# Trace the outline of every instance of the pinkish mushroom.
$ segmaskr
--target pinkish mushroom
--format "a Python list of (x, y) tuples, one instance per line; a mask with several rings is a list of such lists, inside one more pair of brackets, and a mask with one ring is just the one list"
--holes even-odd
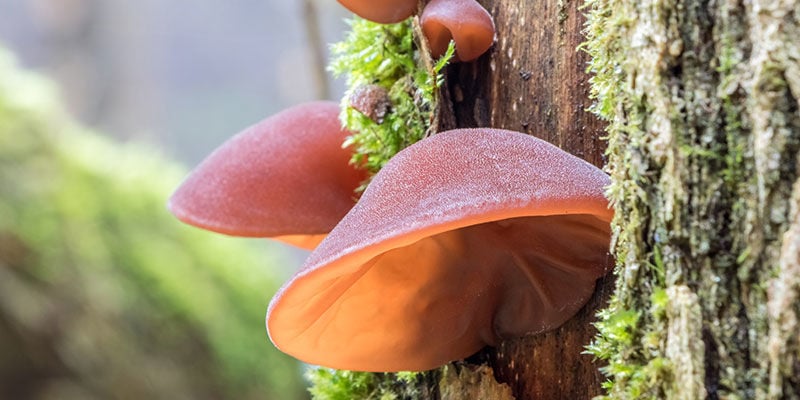
[(341, 147), (349, 133), (342, 129), (338, 119), (339, 107), (335, 102), (312, 102), (287, 109), (252, 126), (230, 139), (207, 158), (191, 173), (171, 197), (167, 208), (183, 222), (213, 231), (236, 236), (269, 237), (309, 249), (315, 246), (355, 204), (355, 190), (366, 178), (366, 172), (358, 170), (348, 163), (352, 152)]
[(495, 29), (491, 14), (474, 0), (432, 0), (425, 6), (420, 19), (424, 34), (428, 41), (433, 57), (440, 57), (446, 52), (451, 38), (455, 43), (456, 59), (460, 61), (470, 61), (476, 59), (490, 48), (494, 41)]
[(417, 5), (417, 0), (336, 0), (350, 11), (363, 18), (371, 21), (384, 24), (400, 22), (411, 16), (416, 11)]
[(608, 175), (588, 163), (534, 137), (515, 132), (493, 129), (467, 129), (444, 132), (419, 142), (400, 152), (377, 174), (357, 204), (312, 253), (303, 267), (273, 298), (266, 317), (270, 338), (279, 349), (305, 362), (341, 369), (375, 371), (426, 370), (470, 355), (505, 338), (538, 333), (557, 327), (574, 315), (592, 295), (596, 280), (609, 269), (610, 220), (613, 214), (604, 195)]

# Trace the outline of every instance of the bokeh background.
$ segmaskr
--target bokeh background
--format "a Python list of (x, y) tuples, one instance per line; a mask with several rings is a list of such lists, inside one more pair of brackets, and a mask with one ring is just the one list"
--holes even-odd
[(83, 122), (117, 138), (144, 140), (161, 146), (168, 155), (191, 165), (195, 164), (232, 133), (272, 113), (300, 102), (323, 98), (338, 98), (342, 84), (325, 76), (321, 82), (319, 72), (327, 61), (328, 44), (340, 40), (349, 15), (335, 0), (176, 0), (170, 1), (152, 0), (0, 0), (0, 40), (20, 58), (24, 66), (48, 74), (58, 82), (69, 111)]
[(164, 201), (189, 169), (235, 132), (288, 106), (314, 99), (340, 97), (343, 84), (324, 73), (328, 44), (341, 39), (349, 14), (333, 0), (266, 1), (262, 0), (139, 0), (0, 0), (0, 399), (307, 399), (302, 365), (273, 349), (262, 322), (268, 301), (276, 289), (302, 261), (303, 253), (267, 241), (229, 238), (183, 226), (165, 212)]

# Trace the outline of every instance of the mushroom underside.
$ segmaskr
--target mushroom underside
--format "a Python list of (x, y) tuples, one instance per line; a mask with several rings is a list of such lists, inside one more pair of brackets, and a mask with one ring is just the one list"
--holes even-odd
[(478, 57), (490, 48), (494, 41), (495, 29), (492, 17), (476, 0), (434, 0), (426, 5), (420, 19), (422, 29), (427, 40), (433, 56), (438, 57), (445, 53), (451, 39), (455, 42), (456, 59), (460, 61), (470, 61)]
[(557, 327), (577, 312), (592, 294), (596, 279), (604, 274), (609, 266), (608, 243), (610, 232), (608, 222), (589, 214), (525, 217), (502, 220), (448, 230), (377, 254), (368, 248), (343, 256), (322, 268), (312, 268), (297, 277), (273, 300), (268, 317), (268, 326), (272, 340), (280, 349), (306, 362), (340, 369), (376, 371), (425, 370), (471, 355), (486, 345), (495, 345), (501, 339), (542, 332)]
[(456, 59), (460, 61), (471, 61), (483, 54), (493, 44), (493, 32), (482, 26), (474, 26), (464, 25), (460, 26), (458, 31), (452, 32), (449, 27), (437, 22), (429, 21), (424, 29), (425, 34), (431, 50), (431, 54), (435, 57), (439, 57), (445, 54), (451, 40), (455, 42)]

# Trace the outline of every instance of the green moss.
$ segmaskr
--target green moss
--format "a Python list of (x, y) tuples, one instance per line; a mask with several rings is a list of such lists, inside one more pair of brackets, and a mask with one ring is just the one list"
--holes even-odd
[(388, 373), (376, 373), (335, 370), (324, 368), (310, 368), (305, 375), (311, 384), (310, 392), (314, 400), (349, 400), (353, 399), (366, 400), (410, 400), (426, 398), (424, 394), (428, 389), (428, 384), (435, 372), (422, 373), (410, 372)]
[(277, 265), (281, 259), (260, 244), (223, 237), (185, 226), (167, 213), (164, 202), (185, 173), (147, 148), (112, 143), (75, 124), (62, 113), (52, 87), (40, 78), (19, 71), (7, 53), (0, 51), (0, 343), (0, 398), (63, 398), (171, 398), (180, 399), (235, 398), (239, 399), (300, 398), (304, 391), (298, 363), (269, 345), (262, 322), (270, 293), (278, 287)]
[[(357, 17), (350, 21), (351, 30), (345, 40), (332, 46), (333, 58), (330, 69), (334, 74), (346, 76), (347, 90), (342, 103), (342, 122), (353, 134), (345, 144), (354, 146), (355, 153), (352, 160), (354, 164), (363, 166), (373, 173), (378, 171), (393, 155), (431, 133), (438, 88), (443, 82), (441, 72), (454, 53), (454, 47), (452, 43), (446, 55), (434, 64), (426, 62), (426, 56), (419, 50), (411, 19), (395, 24), (377, 24)], [(377, 85), (387, 90), (390, 109), (381, 122), (377, 122), (351, 107), (349, 100), (355, 90), (365, 85)]]
[[(628, 55), (621, 37), (632, 28), (637, 18), (621, 3), (589, 0), (586, 5), (588, 12), (587, 41), (581, 48), (591, 56), (590, 66), (593, 103), (591, 110), (609, 123), (607, 130), (608, 153), (613, 159), (606, 168), (613, 178), (607, 193), (616, 212), (612, 225), (614, 230), (613, 246), (619, 266), (615, 272), (618, 277), (617, 289), (607, 308), (598, 314), (597, 337), (587, 348), (587, 352), (607, 362), (602, 370), (610, 379), (603, 385), (609, 394), (606, 398), (656, 398), (660, 394), (659, 379), (667, 373), (668, 366), (658, 348), (662, 331), (652, 328), (654, 315), (648, 312), (654, 305), (651, 300), (658, 299), (656, 309), (663, 309), (662, 298), (665, 288), (664, 249), (660, 246), (646, 247), (639, 244), (640, 239), (648, 235), (646, 228), (651, 215), (648, 204), (654, 200), (653, 195), (647, 188), (654, 183), (650, 163), (640, 154), (647, 141), (643, 134), (648, 116), (652, 111), (643, 97), (629, 94), (627, 76)], [(634, 293), (626, 290), (629, 286), (646, 280), (649, 285)], [(632, 261), (639, 266), (634, 270), (621, 268)], [(619, 113), (620, 108), (627, 111), (623, 114)]]

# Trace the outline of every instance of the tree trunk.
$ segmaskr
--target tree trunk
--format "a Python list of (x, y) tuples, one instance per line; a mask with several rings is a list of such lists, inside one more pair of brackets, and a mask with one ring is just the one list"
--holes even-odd
[(800, 7), (795, 1), (591, 0), (587, 49), (592, 54), (593, 92), (598, 97), (597, 111), (609, 120), (609, 167), (613, 179), (610, 194), (616, 208), (617, 286), (608, 311), (604, 314), (593, 352), (609, 360), (610, 398), (741, 399), (800, 399), (800, 269), (798, 205), (800, 198), (797, 163), (800, 146), (800, 48), (798, 22)]
[[(616, 209), (614, 251), (619, 263), (614, 275), (600, 281), (593, 301), (563, 327), (544, 335), (508, 341), (480, 355), (494, 368), (497, 379), (510, 385), (518, 399), (585, 399), (602, 393), (600, 366), (607, 366), (610, 398), (717, 399), (721, 398), (800, 399), (800, 184), (797, 165), (800, 148), (800, 27), (800, 5), (793, 1), (590, 0), (584, 10), (582, 2), (485, 0), (497, 26), (497, 41), (491, 52), (474, 63), (452, 65), (448, 72), (448, 94), (453, 106), (453, 126), (488, 126), (522, 131), (543, 138), (597, 165), (603, 164), (603, 125), (586, 110), (590, 105), (608, 121), (608, 167), (613, 179), (609, 194)], [(616, 280), (614, 293), (599, 322), (599, 333), (593, 342), (595, 314), (606, 302)], [(584, 12), (588, 13), (586, 54), (575, 50), (583, 41)], [(592, 83), (593, 102), (589, 100), (588, 76), (584, 71), (589, 62), (594, 76)], [(604, 362), (582, 353), (591, 341), (590, 351)]]
[[(577, 48), (585, 40), (582, 33), (585, 20), (579, 8), (583, 2), (566, 0), (487, 0), (481, 2), (493, 16), (497, 31), (497, 40), (491, 51), (475, 62), (450, 65), (447, 72), (448, 94), (454, 117), (447, 127), (494, 127), (524, 132), (546, 140), (598, 166), (602, 166), (605, 145), (601, 138), (605, 124), (586, 109), (590, 106), (587, 67), (588, 55)], [(601, 393), (600, 384), (605, 380), (592, 356), (583, 353), (596, 332), (592, 324), (596, 311), (606, 304), (612, 285), (612, 277), (599, 280), (595, 297), (573, 318), (560, 328), (548, 333), (504, 342), (495, 349), (487, 349), (478, 358), (493, 367), (497, 380), (510, 385), (516, 399), (588, 399)]]

